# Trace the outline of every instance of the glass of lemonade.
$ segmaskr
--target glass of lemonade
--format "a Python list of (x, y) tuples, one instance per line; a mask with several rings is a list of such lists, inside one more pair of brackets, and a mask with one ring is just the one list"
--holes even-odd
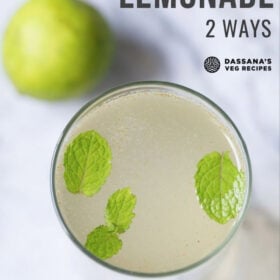
[[(51, 174), (52, 195), (58, 216), (66, 232), (78, 247), (91, 258), (106, 267), (123, 273), (141, 276), (164, 276), (184, 272), (191, 273), (193, 268), (200, 269), (208, 260), (213, 258), (228, 242), (236, 231), (243, 217), (249, 200), (251, 185), (251, 176), (249, 156), (243, 139), (234, 124), (220, 108), (204, 96), (187, 88), (174, 84), (162, 82), (141, 82), (126, 85), (110, 90), (100, 97), (94, 99), (84, 106), (70, 121), (63, 132), (55, 151)], [(237, 170), (242, 170), (244, 182), (244, 195), (235, 217), (230, 218), (227, 222), (219, 223), (209, 216), (203, 207), (204, 195), (199, 199), (196, 187), (196, 174), (199, 162), (206, 155), (214, 151), (222, 154), (227, 152)], [(68, 192), (65, 180), (65, 153), (68, 146), (79, 134), (93, 129), (106, 140), (111, 150), (111, 170), (98, 192), (91, 196)], [(110, 196), (117, 190), (129, 186), (137, 201), (134, 211), (135, 215), (127, 231), (119, 235), (122, 241), (122, 248), (112, 257), (102, 260), (85, 247), (88, 235), (93, 229), (105, 223), (104, 212)], [(209, 189), (214, 181), (207, 174)], [(224, 187), (221, 182), (220, 189)], [(221, 167), (220, 172), (224, 172)]]

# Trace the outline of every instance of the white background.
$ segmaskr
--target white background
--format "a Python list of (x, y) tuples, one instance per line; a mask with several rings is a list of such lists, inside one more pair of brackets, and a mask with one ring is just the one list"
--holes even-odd
[[(0, 58), (0, 279), (65, 279), (69, 280), (80, 279), (131, 279), (129, 277), (113, 273), (90, 260), (76, 248), (62, 230), (54, 211), (50, 194), (49, 177), (52, 154), (57, 140), (64, 127), (73, 114), (94, 95), (119, 84), (141, 80), (162, 80), (180, 83), (204, 94), (224, 109), (237, 125), (247, 144), (251, 156), (253, 172), (253, 190), (250, 208), (241, 229), (233, 242), (231, 250), (224, 262), (216, 267), (211, 279), (229, 280), (234, 279), (275, 280), (279, 278), (279, 100), (279, 6), (276, 0), (274, 10), (257, 8), (249, 10), (231, 9), (191, 9), (159, 10), (119, 9), (119, 0), (109, 1), (87, 1), (96, 5), (109, 21), (115, 34), (117, 45), (115, 61), (108, 76), (92, 95), (67, 101), (51, 103), (39, 101), (19, 95), (4, 72)], [(234, 58), (273, 58), (273, 72), (227, 72), (223, 69), (214, 74), (207, 73), (203, 68), (203, 60), (212, 54), (222, 60), (227, 57)], [(222, 18), (243, 19), (271, 19), (272, 36), (268, 39), (260, 38), (224, 39), (221, 30), (221, 23)], [(0, 0), (0, 38), (1, 46), (4, 30), (11, 16), (25, 0), (4, 1)], [(205, 23), (209, 17), (217, 21), (216, 39), (205, 39), (207, 29)], [(179, 275), (177, 279), (189, 279)]]

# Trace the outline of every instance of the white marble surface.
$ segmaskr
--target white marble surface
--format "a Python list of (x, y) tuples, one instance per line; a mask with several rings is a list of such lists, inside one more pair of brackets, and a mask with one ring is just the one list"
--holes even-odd
[[(279, 245), (279, 15), (279, 2), (275, 1), (275, 9), (244, 11), (227, 9), (223, 10), (201, 10), (197, 9), (155, 10), (119, 10), (119, 1), (105, 1), (91, 0), (109, 20), (115, 33), (117, 42), (117, 50), (115, 62), (109, 75), (92, 95), (119, 84), (138, 80), (164, 80), (180, 83), (201, 92), (213, 100), (225, 110), (238, 126), (247, 143), (251, 157), (254, 177), (251, 206), (244, 223), (223, 261), (213, 269), (213, 273), (202, 279), (229, 280), (234, 279), (277, 280), (279, 275), (278, 249)], [(0, 278), (29, 280), (38, 279), (65, 279), (69, 280), (84, 279), (131, 279), (131, 277), (113, 273), (90, 260), (79, 251), (66, 236), (59, 223), (53, 209), (50, 193), (49, 178), (51, 158), (58, 137), (68, 120), (91, 96), (64, 102), (51, 103), (39, 101), (19, 95), (5, 74), (0, 60), (0, 244)], [(220, 36), (214, 40), (204, 38), (206, 30), (205, 21), (210, 17), (219, 20), (223, 18), (268, 18), (272, 20), (272, 37), (268, 39), (224, 39)], [(222, 71), (215, 74), (209, 74), (203, 70), (202, 61), (211, 54), (220, 57), (271, 57), (273, 61), (273, 72), (229, 73)], [(0, 43), (6, 25), (11, 16), (24, 1), (20, 0), (6, 1), (1, 0), (0, 5)], [(174, 279), (190, 279), (186, 276), (178, 276)]]

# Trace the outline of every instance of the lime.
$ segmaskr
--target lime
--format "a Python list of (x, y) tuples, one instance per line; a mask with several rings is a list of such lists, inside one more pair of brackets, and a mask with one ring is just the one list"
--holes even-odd
[(67, 98), (73, 96), (78, 95), (88, 90), (100, 80), (107, 70), (111, 60), (113, 49), (113, 44), (112, 35), (108, 25), (99, 12), (92, 7), (78, 0), (30, 0), (15, 14), (8, 26), (4, 38), (3, 54), (4, 56), (4, 64), (8, 74), (18, 90), (22, 93), (38, 98), (52, 100)]

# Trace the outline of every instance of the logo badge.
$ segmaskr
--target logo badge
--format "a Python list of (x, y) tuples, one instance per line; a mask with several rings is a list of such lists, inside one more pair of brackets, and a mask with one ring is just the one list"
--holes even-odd
[(217, 57), (211, 56), (207, 58), (206, 58), (204, 62), (204, 67), (206, 71), (210, 73), (214, 73), (218, 71), (220, 68), (220, 61)]

